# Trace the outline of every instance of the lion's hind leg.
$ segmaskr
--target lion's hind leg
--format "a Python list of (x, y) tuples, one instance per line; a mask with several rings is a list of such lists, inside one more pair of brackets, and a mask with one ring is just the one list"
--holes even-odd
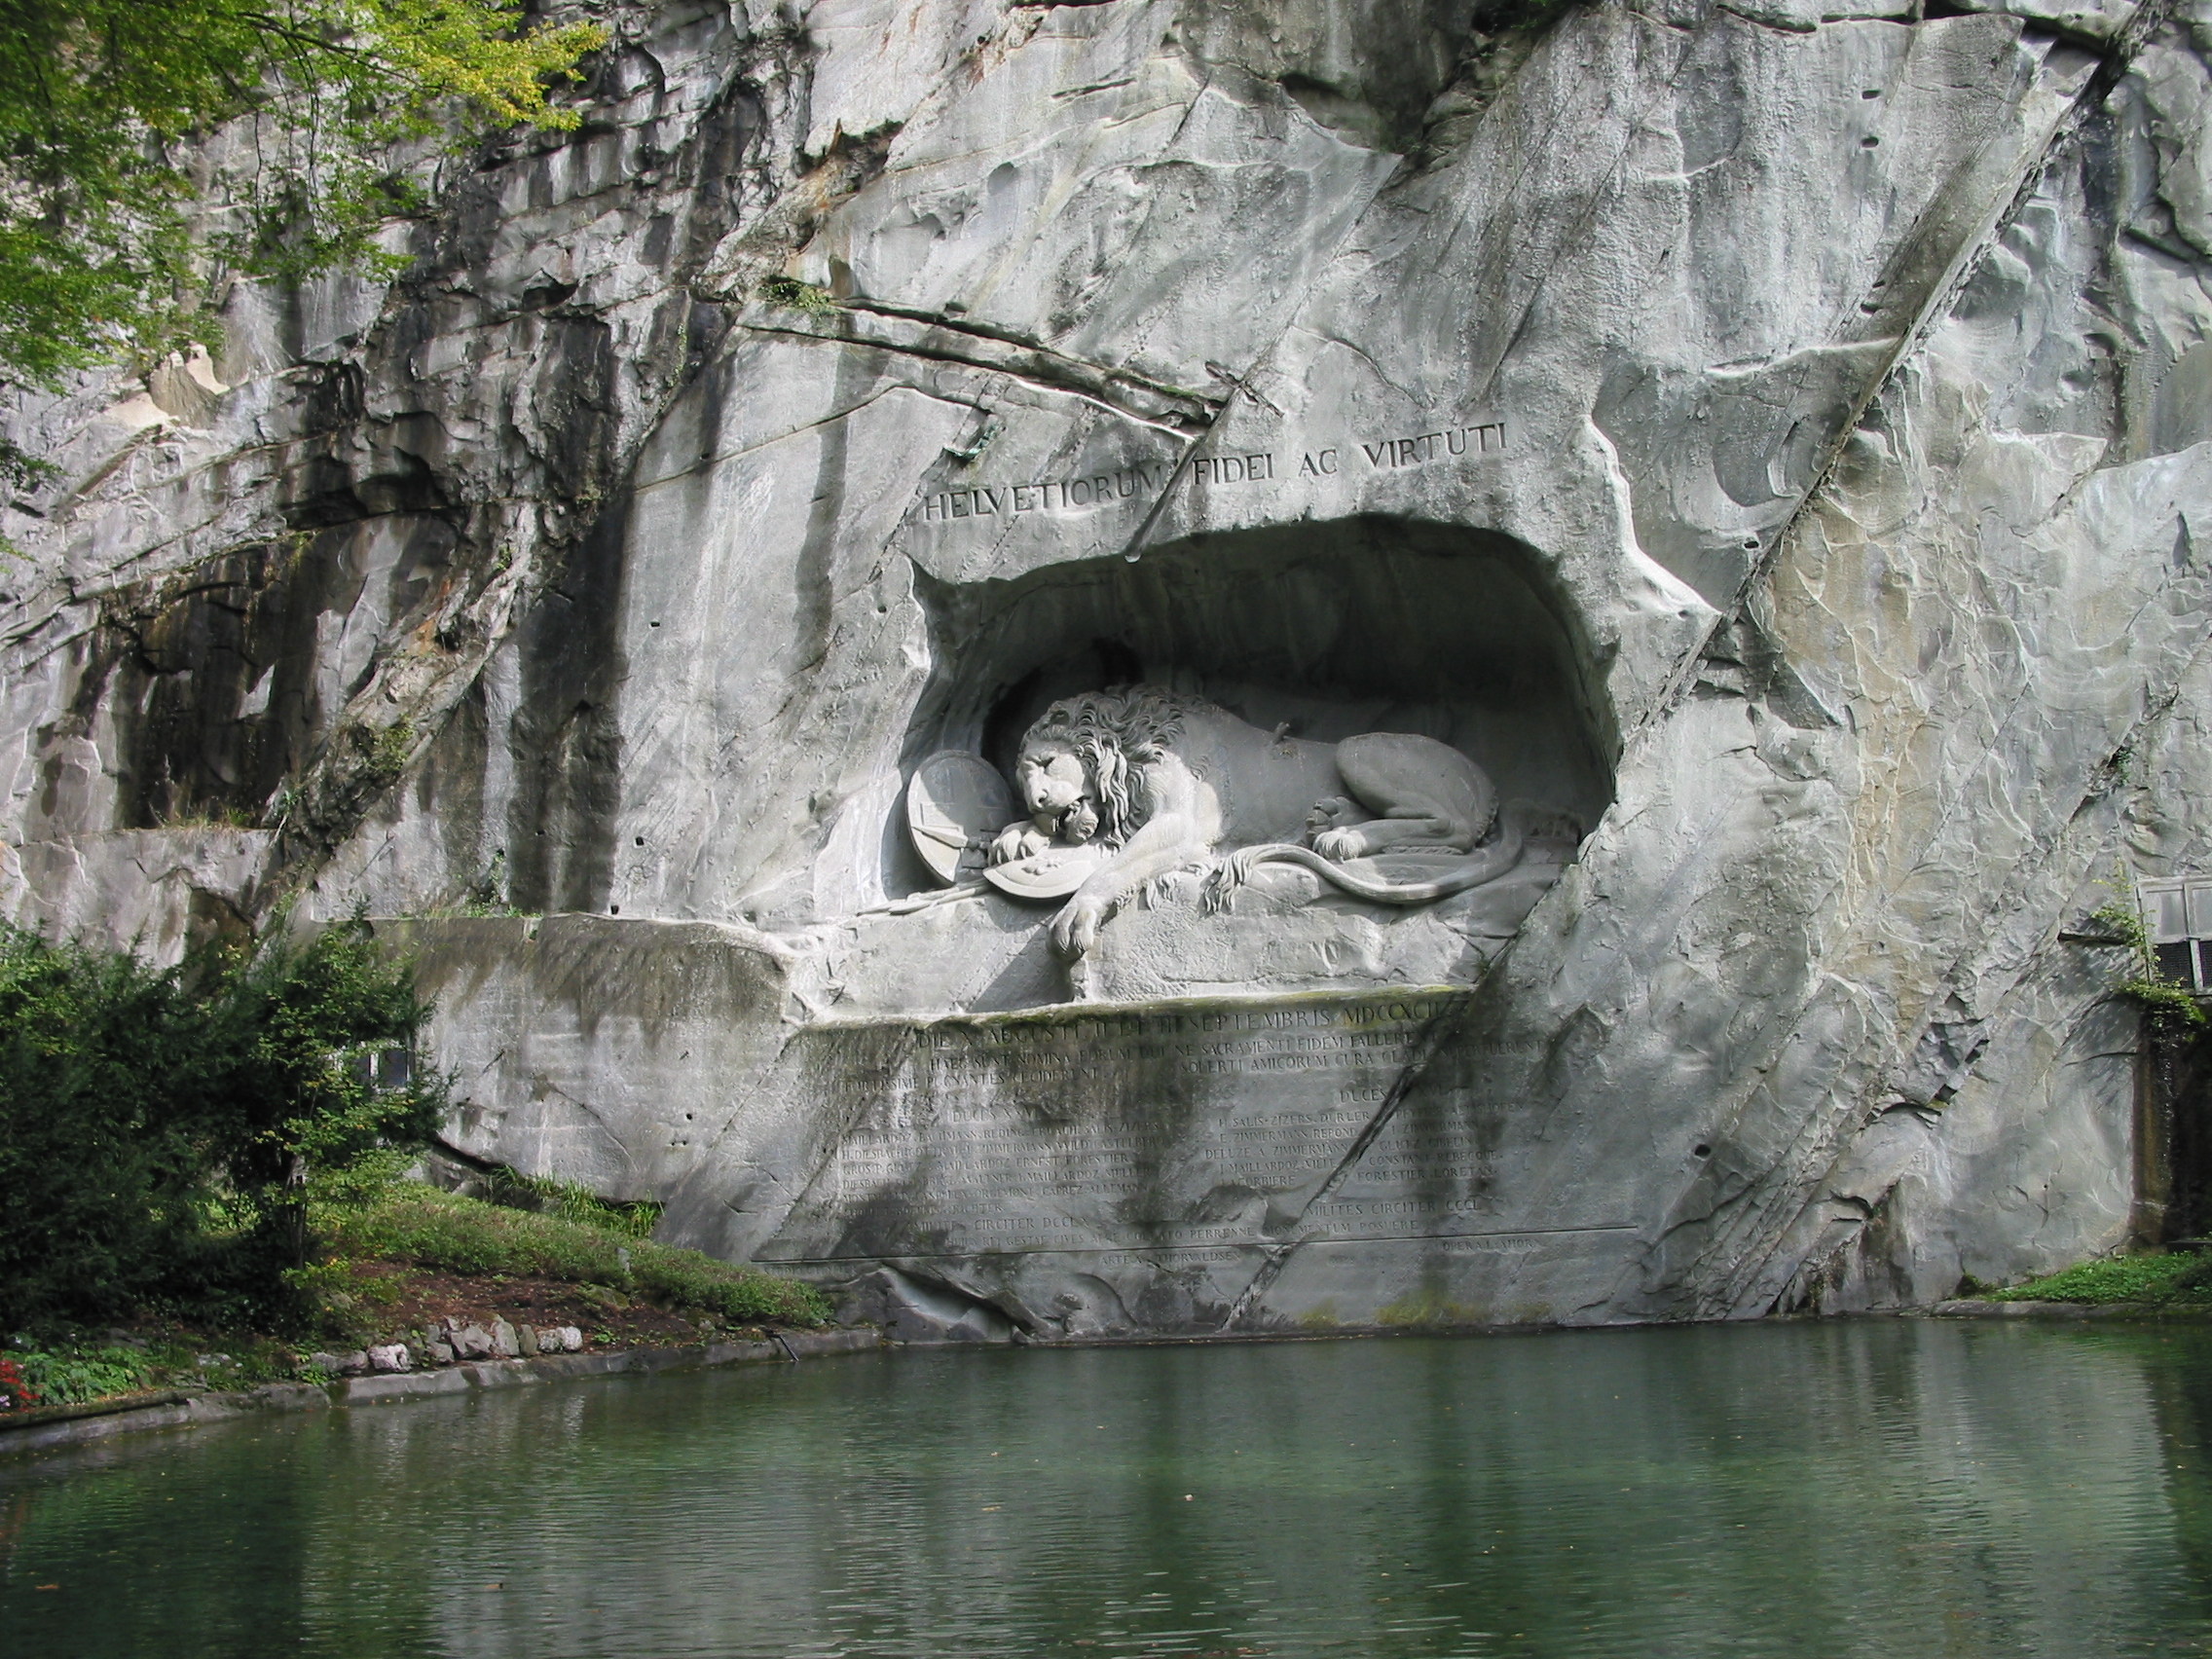
[(1495, 812), (1495, 793), (1486, 776), (1463, 755), (1435, 740), (1409, 734), (1370, 733), (1344, 740), (1336, 752), (1337, 767), (1348, 790), (1375, 817), (1355, 825), (1342, 822), (1311, 836), (1315, 851), (1336, 860), (1368, 856), (1388, 849), (1468, 852), (1488, 832)]

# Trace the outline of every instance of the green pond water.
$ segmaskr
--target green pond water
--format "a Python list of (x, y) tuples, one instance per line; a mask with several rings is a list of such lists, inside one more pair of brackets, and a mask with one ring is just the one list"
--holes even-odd
[(1481, 1655), (2091, 1656), (2200, 1650), (2212, 1640), (2212, 1331), (1876, 1321), (1108, 1350), (916, 1351), (653, 1379), (613, 1379), (153, 1436), (0, 1465), (0, 1652), (50, 1659), (166, 1655)]

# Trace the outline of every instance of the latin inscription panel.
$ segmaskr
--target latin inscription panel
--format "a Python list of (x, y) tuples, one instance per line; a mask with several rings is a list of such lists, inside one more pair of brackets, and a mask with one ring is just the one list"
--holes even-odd
[(908, 516), (929, 528), (968, 521), (975, 528), (996, 528), (1035, 515), (1088, 514), (1119, 505), (1149, 511), (1164, 494), (1179, 490), (1202, 494), (1228, 487), (1284, 487), (1504, 459), (1509, 453), (1509, 424), (1502, 417), (1472, 423), (1456, 421), (1396, 434), (1350, 437), (1310, 449), (1189, 454), (1179, 461), (1128, 461), (1079, 473), (1023, 479), (996, 478), (957, 486), (932, 485), (922, 490)]
[[(917, 1028), (818, 1028), (802, 1037), (830, 1051), (816, 1057), (856, 1090), (855, 1114), (759, 1260), (799, 1261), (1039, 1251), (1227, 1250), (1235, 1255), (1301, 1236), (1309, 1210), (1347, 1178), (1356, 1145), (1388, 1098), (1424, 1030), (1458, 1000), (1441, 991), (1263, 1004), (1166, 1006), (1138, 1011), (946, 1019)], [(1417, 1138), (1394, 1145), (1393, 1158), (1452, 1156), (1458, 1147)], [(1348, 1211), (1328, 1223), (1332, 1234), (1360, 1224)], [(1456, 1192), (1479, 1187), (1456, 1174)]]

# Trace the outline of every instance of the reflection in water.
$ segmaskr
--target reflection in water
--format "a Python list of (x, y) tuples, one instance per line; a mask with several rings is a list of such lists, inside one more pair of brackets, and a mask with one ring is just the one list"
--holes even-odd
[(84, 1655), (1490, 1655), (2086, 1656), (2201, 1650), (2212, 1638), (2212, 1332), (1863, 1322), (1489, 1338), (1067, 1351), (915, 1352), (660, 1380), (619, 1380), (202, 1430), (0, 1468), (0, 1624), (12, 1652)]

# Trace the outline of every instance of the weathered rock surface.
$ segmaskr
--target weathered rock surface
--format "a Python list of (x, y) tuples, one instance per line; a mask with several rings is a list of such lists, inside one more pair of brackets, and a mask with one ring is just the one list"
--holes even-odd
[[(1339, 1324), (1697, 1317), (1930, 1301), (2115, 1246), (2139, 1225), (2132, 1029), (2113, 952), (2065, 939), (2120, 869), (2172, 874), (2212, 863), (2212, 10), (2149, 6), (1573, 6), (1538, 22), (1455, 4), (754, 2), (598, 6), (619, 36), (582, 90), (583, 128), (439, 162), (440, 215), (391, 230), (406, 276), (232, 296), (222, 355), (18, 408), (11, 427), (66, 477), (5, 525), (32, 558), (7, 571), (0, 738), (9, 905), (18, 919), (156, 942), (250, 924), (294, 891), (306, 918), (368, 905), (424, 953), (466, 1153), (668, 1202), (664, 1237), (808, 1271), (906, 1335), (1069, 1337)], [(1559, 859), (1429, 905), (1382, 906), (1284, 877), (1209, 910), (1196, 871), (1169, 870), (1103, 922), (1078, 1003), (1044, 903), (941, 885), (906, 838), (905, 779), (946, 748), (1011, 767), (1022, 733), (1054, 699), (1140, 680), (1323, 744), (1377, 730), (1434, 738), (1589, 834)]]

